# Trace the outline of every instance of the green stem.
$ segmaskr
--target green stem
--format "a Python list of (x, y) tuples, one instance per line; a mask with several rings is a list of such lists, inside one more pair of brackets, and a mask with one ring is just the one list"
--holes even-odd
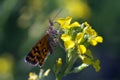
[(61, 80), (61, 78), (60, 77), (56, 77), (56, 80)]
[[(68, 54), (72, 54), (71, 56), (73, 57), (70, 59), (70, 61), (67, 60), (66, 64), (63, 70), (61, 72), (59, 75), (56, 76), (56, 80), (61, 80), (63, 76), (67, 75), (67, 74), (69, 74), (69, 73), (72, 67), (73, 67), (73, 65), (75, 62), (77, 60), (78, 56), (77, 56), (76, 52), (70, 51)], [(68, 58), (67, 58), (68, 59)]]
[(73, 66), (73, 65), (77, 59), (78, 57), (77, 55), (76, 57), (76, 53), (73, 53), (74, 55), (72, 55), (72, 57), (70, 61), (68, 63), (66, 68), (64, 72), (64, 75), (67, 75), (70, 71)]
[(90, 65), (84, 63), (79, 66), (74, 68), (73, 71), (69, 72), (72, 73), (77, 73), (86, 68)]

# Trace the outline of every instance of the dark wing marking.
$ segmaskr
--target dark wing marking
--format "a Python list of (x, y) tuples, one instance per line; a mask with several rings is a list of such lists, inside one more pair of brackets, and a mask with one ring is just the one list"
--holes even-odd
[(36, 43), (36, 44), (27, 55), (25, 59), (25, 61), (31, 64), (36, 66), (37, 65), (42, 66), (44, 63), (47, 57), (50, 53), (50, 48), (48, 38), (49, 38), (49, 34), (46, 34), (41, 40)]

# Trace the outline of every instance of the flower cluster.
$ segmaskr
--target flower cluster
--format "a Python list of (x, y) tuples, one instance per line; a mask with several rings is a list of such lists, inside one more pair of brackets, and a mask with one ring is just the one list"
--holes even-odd
[[(64, 46), (67, 52), (68, 52), (67, 56), (68, 54), (67, 58), (68, 56), (69, 61), (74, 59), (75, 55), (74, 57), (71, 57), (75, 54), (82, 60), (84, 64), (90, 65), (94, 65), (93, 66), (97, 72), (98, 71), (100, 70), (100, 65), (99, 67), (100, 62), (99, 60), (94, 58), (91, 52), (88, 48), (89, 45), (95, 46), (98, 44), (96, 43), (101, 43), (103, 42), (103, 38), (100, 36), (98, 36), (97, 32), (86, 22), (85, 22), (81, 24), (75, 21), (76, 22), (71, 23), (72, 18), (70, 17), (66, 17), (65, 19), (63, 18), (58, 19), (57, 21), (60, 25), (61, 28), (63, 32), (61, 36), (62, 41), (63, 39), (64, 45)], [(73, 53), (74, 52), (76, 53)]]
[[(64, 18), (60, 18), (56, 21), (60, 26), (62, 34), (61, 32), (60, 36), (61, 40), (57, 40), (60, 42), (62, 39), (63, 43), (63, 46), (61, 43), (60, 45), (66, 52), (66, 63), (65, 61), (63, 65), (63, 63), (64, 59), (63, 61), (62, 58), (58, 58), (56, 61), (56, 62), (53, 67), (44, 71), (45, 70), (41, 69), (39, 75), (37, 75), (34, 73), (30, 73), (29, 78), (28, 80), (44, 80), (46, 76), (48, 76), (51, 70), (53, 72), (56, 78), (56, 80), (60, 80), (64, 77), (62, 76), (66, 76), (67, 74), (80, 72), (82, 70), (91, 65), (94, 67), (97, 72), (100, 70), (100, 63), (99, 59), (94, 58), (94, 56), (93, 56), (91, 51), (88, 47), (89, 45), (90, 47), (90, 45), (95, 47), (98, 43), (102, 43), (103, 41), (103, 40), (102, 36), (99, 36), (97, 32), (93, 29), (91, 25), (90, 25), (86, 22), (85, 22), (81, 24), (80, 23), (76, 21), (72, 23), (71, 22), (72, 18), (70, 17), (68, 17)], [(81, 59), (82, 62), (83, 63), (76, 67), (73, 67), (73, 65), (76, 61), (77, 59)]]

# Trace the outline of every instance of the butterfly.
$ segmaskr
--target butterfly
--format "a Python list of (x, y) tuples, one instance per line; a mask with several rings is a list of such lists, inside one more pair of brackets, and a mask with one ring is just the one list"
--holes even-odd
[(52, 21), (50, 19), (49, 22), (49, 26), (48, 30), (47, 30), (45, 35), (40, 39), (30, 51), (25, 58), (25, 62), (27, 62), (35, 66), (37, 66), (37, 65), (41, 67), (44, 63), (49, 55), (54, 52), (56, 44), (56, 43), (58, 40), (57, 39), (59, 32), (59, 31), (54, 29), (54, 26)]

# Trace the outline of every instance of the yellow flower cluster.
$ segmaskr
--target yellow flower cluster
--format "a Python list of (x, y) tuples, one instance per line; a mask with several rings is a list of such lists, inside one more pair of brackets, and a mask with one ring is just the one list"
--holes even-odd
[(81, 25), (77, 22), (75, 22), (71, 24), (70, 23), (72, 19), (71, 17), (66, 17), (65, 19), (63, 18), (58, 19), (57, 21), (61, 26), (61, 28), (65, 29), (69, 29), (73, 27), (77, 27)]
[(91, 53), (87, 48), (87, 47), (90, 43), (92, 46), (96, 46), (98, 44), (96, 43), (101, 43), (103, 42), (103, 38), (100, 36), (98, 36), (97, 32), (86, 22), (85, 22), (81, 24), (80, 24), (77, 22), (75, 22), (71, 23), (72, 18), (70, 17), (66, 17), (65, 19), (63, 18), (58, 19), (57, 21), (60, 25), (61, 28), (63, 32), (61, 36), (62, 41), (63, 39), (65, 49), (68, 51), (72, 49), (76, 49), (78, 51), (76, 51), (83, 62), (84, 63), (88, 64), (89, 65), (93, 65), (93, 67), (97, 70), (95, 71), (99, 71), (100, 69), (99, 63), (100, 65), (100, 63), (98, 59), (97, 60), (93, 57)]
[[(82, 39), (83, 38), (83, 34), (82, 33), (78, 33), (76, 37), (75, 41), (73, 40), (71, 35), (69, 34), (69, 30), (72, 28), (76, 27), (80, 27), (80, 24), (77, 22), (75, 22), (71, 24), (70, 23), (72, 19), (71, 17), (66, 17), (65, 19), (63, 18), (58, 19), (57, 22), (60, 24), (61, 28), (65, 30), (66, 32), (61, 35), (61, 39), (64, 41), (64, 45), (67, 51), (68, 50), (72, 48), (74, 48), (76, 43), (79, 44)], [(82, 49), (86, 50), (85, 49), (84, 45), (81, 46), (80, 44), (78, 47), (79, 51), (86, 52), (84, 51)], [(67, 32), (68, 30), (68, 34)]]
[(96, 46), (98, 42), (99, 43), (102, 43), (103, 42), (103, 38), (100, 36), (98, 36), (97, 32), (93, 29), (92, 28), (86, 21), (84, 24), (86, 27), (85, 27), (83, 32), (88, 36), (88, 43), (89, 41), (91, 45)]

